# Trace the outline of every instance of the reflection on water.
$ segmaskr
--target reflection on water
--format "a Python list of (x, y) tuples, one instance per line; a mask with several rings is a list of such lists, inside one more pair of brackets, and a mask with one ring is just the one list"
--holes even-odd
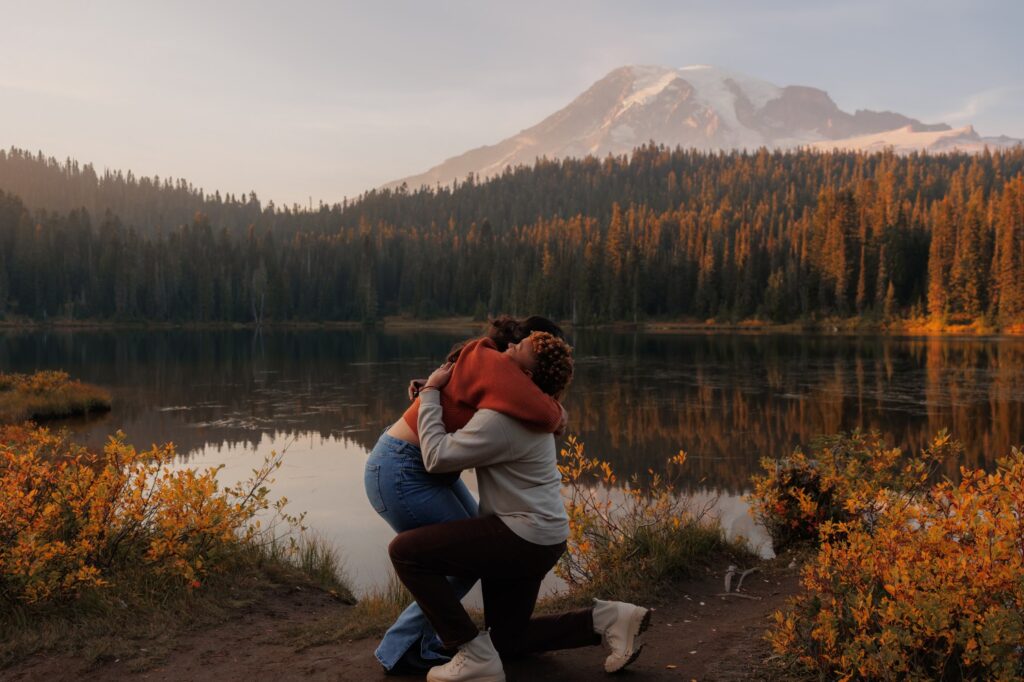
[[(572, 428), (586, 444), (588, 453), (610, 459), (623, 474), (644, 471), (684, 448), (690, 454), (685, 488), (696, 495), (720, 494), (725, 523), (744, 535), (754, 534), (739, 499), (762, 456), (777, 457), (821, 434), (861, 427), (882, 429), (901, 447), (918, 449), (943, 426), (966, 443), (965, 465), (986, 466), (1024, 440), (1024, 340), (843, 337), (717, 334), (655, 335), (584, 332), (576, 334), (577, 375), (566, 401)], [(383, 427), (395, 420), (407, 404), (405, 389), (409, 377), (426, 375), (461, 335), (437, 332), (275, 331), (256, 336), (250, 331), (84, 332), (7, 333), (0, 336), (0, 365), (6, 372), (57, 368), (112, 389), (115, 409), (99, 421), (68, 423), (81, 441), (98, 446), (110, 431), (122, 428), (134, 444), (174, 441), (181, 453), (197, 465), (229, 463), (223, 480), (245, 477), (264, 451), (291, 443), (274, 492), (290, 497), (296, 510), (309, 510), (309, 522), (348, 548), (350, 569), (373, 576), (391, 533), (362, 499), (362, 461)]]

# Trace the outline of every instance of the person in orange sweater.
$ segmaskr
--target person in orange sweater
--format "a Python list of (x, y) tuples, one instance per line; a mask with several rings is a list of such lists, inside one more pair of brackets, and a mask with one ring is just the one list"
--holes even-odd
[[(556, 398), (536, 384), (514, 347), (536, 331), (544, 331), (563, 339), (562, 329), (546, 318), (534, 316), (521, 321), (505, 316), (492, 321), (486, 336), (459, 344), (449, 353), (448, 360), (452, 369), (449, 381), (440, 394), (443, 424), (447, 432), (454, 432), (464, 427), (479, 409), (488, 409), (505, 414), (537, 432), (556, 433), (564, 428), (566, 413)], [(457, 473), (431, 474), (425, 469), (420, 448), (417, 422), (420, 403), (417, 394), (424, 382), (414, 380), (410, 385), (410, 397), (414, 400), (402, 417), (383, 433), (368, 457), (364, 474), (365, 491), (374, 509), (398, 533), (431, 524), (476, 517), (478, 510), (477, 502)], [(449, 657), (417, 603), (412, 603), (386, 633), (374, 654), (387, 673), (422, 671), (445, 662)], [(472, 586), (472, 581), (452, 579), (451, 583), (461, 598)]]

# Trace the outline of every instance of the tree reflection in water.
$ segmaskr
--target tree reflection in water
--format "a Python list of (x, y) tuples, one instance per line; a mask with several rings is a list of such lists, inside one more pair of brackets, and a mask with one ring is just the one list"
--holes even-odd
[[(577, 374), (566, 400), (574, 430), (586, 444), (588, 452), (609, 460), (623, 474), (646, 471), (683, 448), (689, 453), (688, 488), (743, 492), (761, 456), (779, 457), (820, 434), (861, 427), (881, 429), (900, 447), (918, 449), (941, 427), (966, 443), (966, 466), (988, 466), (1024, 438), (1024, 339), (896, 338), (857, 336), (768, 335), (715, 333), (678, 335), (578, 331), (572, 340), (577, 350)], [(430, 331), (295, 330), (269, 331), (167, 331), (63, 331), (7, 333), (0, 337), (0, 362), (7, 372), (59, 367), (84, 380), (110, 387), (115, 395), (114, 411), (98, 422), (69, 422), (80, 439), (97, 446), (112, 429), (124, 429), (135, 444), (174, 441), (186, 458), (225, 447), (256, 446), (265, 435), (304, 438), (345, 437), (367, 450), (406, 406), (405, 387), (409, 377), (424, 376), (464, 334)]]

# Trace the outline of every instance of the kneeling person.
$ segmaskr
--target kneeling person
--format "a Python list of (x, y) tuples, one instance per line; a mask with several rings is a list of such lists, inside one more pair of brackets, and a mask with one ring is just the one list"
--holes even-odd
[[(627, 603), (597, 601), (593, 608), (531, 618), (542, 580), (565, 550), (568, 531), (554, 436), (529, 430), (519, 422), (493, 410), (479, 410), (462, 430), (447, 435), (444, 430), (437, 389), (446, 384), (451, 370), (439, 369), (428, 379), (417, 419), (425, 469), (431, 472), (453, 472), (476, 467), (480, 498), (480, 517), (422, 527), (398, 534), (388, 549), (397, 574), (415, 598), (445, 645), (459, 650), (450, 663), (430, 669), (427, 679), (437, 682), (460, 680), (504, 681), (501, 656), (596, 645), (604, 641), (611, 649), (604, 668), (613, 673), (636, 659), (641, 649), (640, 635), (649, 622), (650, 610)], [(514, 360), (546, 393), (559, 398), (571, 379), (573, 370), (572, 350), (564, 341), (540, 331), (508, 349)], [(445, 576), (480, 578), (487, 632), (479, 633)]]

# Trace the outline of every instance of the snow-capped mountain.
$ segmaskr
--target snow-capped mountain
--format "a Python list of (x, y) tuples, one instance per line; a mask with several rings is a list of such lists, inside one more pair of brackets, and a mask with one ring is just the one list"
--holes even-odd
[(627, 153), (650, 140), (672, 147), (679, 146), (708, 150), (809, 147), (871, 150), (892, 147), (899, 153), (920, 150), (935, 152), (959, 150), (971, 152), (1012, 146), (1022, 141), (1005, 137), (980, 137), (970, 126), (954, 130), (944, 123), (926, 124), (898, 113), (859, 110), (852, 114), (841, 111), (825, 91), (805, 86), (777, 86), (762, 80), (704, 65), (675, 68), (652, 66), (628, 66), (613, 70), (566, 106), (534, 126), (496, 144), (478, 148), (449, 159), (426, 172), (389, 184), (394, 187), (404, 182), (411, 188), (449, 184), (472, 173), (483, 179), (502, 172), (506, 167), (533, 163), (537, 157), (558, 158)]
[(980, 136), (971, 125), (955, 129), (944, 126), (940, 130), (933, 127), (911, 124), (898, 129), (834, 140), (816, 142), (808, 146), (820, 150), (827, 150), (836, 148), (860, 151), (880, 151), (890, 147), (898, 154), (908, 154), (915, 151), (925, 151), (931, 153), (953, 152), (982, 153), (986, 147), (991, 150), (1012, 147), (1023, 141), (1005, 136), (987, 137)]

